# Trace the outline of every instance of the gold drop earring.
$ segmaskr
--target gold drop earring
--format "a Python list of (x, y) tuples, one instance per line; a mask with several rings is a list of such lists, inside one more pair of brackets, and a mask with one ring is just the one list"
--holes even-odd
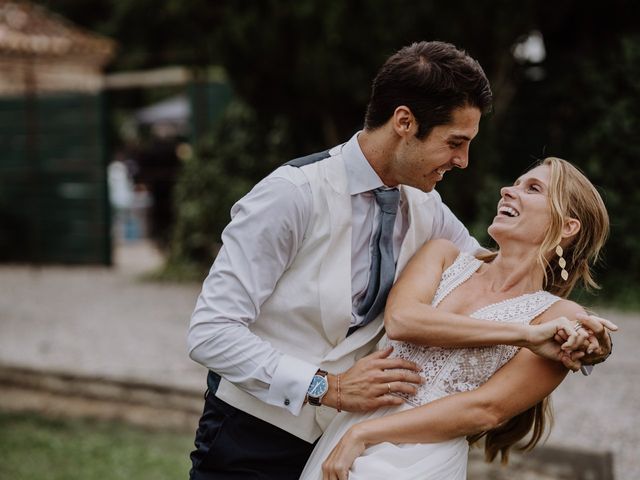
[(564, 281), (567, 281), (569, 275), (568, 274), (567, 270), (565, 269), (566, 265), (566, 261), (563, 257), (563, 251), (562, 247), (558, 244), (555, 251), (559, 258), (558, 263), (561, 269), (561, 276)]

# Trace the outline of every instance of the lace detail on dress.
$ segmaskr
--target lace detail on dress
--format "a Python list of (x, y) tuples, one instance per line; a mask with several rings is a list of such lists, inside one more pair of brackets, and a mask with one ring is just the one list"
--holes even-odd
[(483, 262), (468, 254), (460, 252), (456, 259), (443, 273), (432, 302), (432, 306), (437, 307), (447, 295), (469, 278), (476, 272)]
[[(418, 406), (451, 394), (475, 389), (484, 383), (503, 365), (517, 353), (518, 347), (503, 345), (473, 348), (452, 348), (430, 347), (395, 341), (389, 341), (394, 347), (393, 356), (402, 357), (424, 366), (421, 374), (425, 379), (414, 396), (398, 394), (412, 405)], [(469, 316), (476, 318), (494, 321), (528, 323), (549, 308), (559, 298), (545, 291), (534, 292), (483, 307)], [(443, 274), (442, 279), (432, 302), (435, 306), (452, 291), (466, 280), (478, 269), (482, 262), (466, 254), (461, 253), (453, 264)]]

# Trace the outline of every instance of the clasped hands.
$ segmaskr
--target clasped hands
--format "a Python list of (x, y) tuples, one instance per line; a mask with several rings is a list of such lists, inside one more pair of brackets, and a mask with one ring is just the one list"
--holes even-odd
[(580, 313), (576, 315), (576, 320), (572, 321), (565, 317), (560, 317), (544, 323), (530, 326), (530, 336), (527, 343), (527, 348), (539, 355), (549, 359), (561, 361), (565, 367), (573, 371), (579, 370), (582, 365), (594, 365), (605, 360), (611, 352), (612, 346), (609, 331), (615, 331), (619, 328), (610, 321), (600, 317)]

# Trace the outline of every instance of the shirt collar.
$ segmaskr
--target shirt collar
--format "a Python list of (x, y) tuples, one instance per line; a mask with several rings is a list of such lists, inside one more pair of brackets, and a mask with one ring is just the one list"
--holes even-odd
[(349, 194), (354, 195), (373, 190), (385, 186), (366, 158), (358, 142), (357, 137), (362, 132), (358, 131), (351, 138), (342, 148), (342, 153), (347, 174)]

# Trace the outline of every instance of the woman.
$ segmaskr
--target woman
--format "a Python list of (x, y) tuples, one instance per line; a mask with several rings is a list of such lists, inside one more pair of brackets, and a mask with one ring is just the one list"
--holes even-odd
[[(600, 324), (584, 316), (584, 325), (566, 320), (586, 312), (578, 305), (565, 299), (579, 280), (587, 286), (596, 286), (588, 268), (597, 258), (608, 231), (608, 215), (597, 190), (575, 167), (561, 159), (547, 158), (508, 187), (502, 189), (497, 214), (488, 231), (499, 247), (498, 252), (479, 259), (460, 253), (448, 241), (438, 240), (426, 243), (406, 267), (390, 294), (385, 313), (385, 328), (396, 355), (422, 364), (425, 381), (414, 396), (405, 396), (405, 404), (363, 414), (340, 413), (331, 424), (316, 447), (300, 479), (372, 479), (379, 478), (456, 480), (466, 478), (468, 443), (464, 436), (451, 439), (429, 429), (429, 417), (446, 415), (455, 424), (457, 416), (470, 414), (465, 406), (465, 392), (481, 387), (503, 364), (510, 362), (484, 388), (506, 389), (528, 381), (532, 383), (518, 392), (529, 408), (507, 422), (491, 419), (491, 412), (479, 412), (476, 440), (486, 434), (485, 451), (491, 461), (500, 451), (505, 461), (510, 446), (525, 436), (533, 425), (533, 435), (527, 447), (533, 448), (543, 433), (546, 397), (563, 379), (568, 370), (560, 363), (544, 359), (525, 349), (518, 353), (517, 346), (505, 345), (514, 329), (551, 329), (559, 343), (547, 342), (543, 348), (552, 348), (566, 340), (558, 357), (574, 350), (592, 350), (598, 347), (592, 331), (617, 330), (616, 326), (602, 319)], [(469, 316), (504, 323), (505, 335), (501, 338), (476, 332), (471, 339), (455, 333)], [(421, 323), (421, 329), (437, 316), (429, 346), (411, 344), (412, 326)], [(517, 365), (536, 362), (536, 381), (521, 378)], [(442, 318), (447, 318), (452, 328), (442, 329)], [(456, 348), (469, 345), (490, 345), (486, 347)], [(572, 358), (578, 358), (584, 353), (576, 352)]]

